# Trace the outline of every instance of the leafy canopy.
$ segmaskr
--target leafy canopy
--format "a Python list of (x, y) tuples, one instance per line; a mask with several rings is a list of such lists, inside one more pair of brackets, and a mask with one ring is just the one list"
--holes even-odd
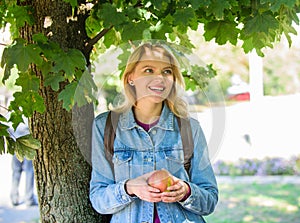
[[(254, 50), (263, 57), (262, 49), (266, 47), (272, 47), (284, 34), (291, 45), (291, 35), (296, 34), (293, 24), (300, 24), (297, 14), (300, 10), (300, 0), (186, 0), (182, 1), (176, 0), (159, 1), (155, 0), (103, 0), (99, 1), (87, 0), (60, 0), (69, 6), (75, 19), (79, 13), (86, 13), (85, 29), (89, 38), (84, 49), (61, 49), (60, 44), (39, 33), (33, 33), (31, 43), (19, 38), (19, 29), (25, 25), (31, 26), (36, 24), (35, 17), (36, 12), (33, 5), (23, 4), (25, 1), (9, 0), (0, 1), (0, 26), (4, 27), (9, 23), (13, 42), (5, 48), (2, 57), (1, 66), (4, 70), (3, 83), (11, 76), (11, 69), (15, 67), (18, 69), (18, 78), (16, 83), (22, 90), (14, 93), (14, 99), (8, 109), (11, 113), (10, 119), (1, 116), (0, 129), (0, 149), (12, 142), (6, 132), (10, 121), (15, 129), (22, 121), (22, 116), (30, 117), (34, 112), (45, 112), (44, 98), (39, 94), (40, 87), (47, 87), (59, 93), (59, 99), (65, 109), (70, 110), (75, 105), (81, 106), (96, 100), (91, 93), (97, 88), (87, 67), (89, 63), (86, 58), (94, 58), (108, 49), (112, 46), (120, 46), (124, 43), (132, 43), (137, 40), (146, 40), (155, 39), (173, 42), (190, 50), (194, 47), (189, 40), (187, 32), (191, 30), (197, 31), (199, 24), (204, 24), (204, 36), (206, 41), (212, 40), (221, 45), (228, 42), (234, 45), (241, 40), (243, 49), (247, 53)], [(196, 87), (204, 87), (208, 79), (216, 75), (211, 65), (205, 67), (192, 66), (191, 71), (183, 71), (188, 89), (196, 89)], [(128, 51), (124, 49), (124, 54), (119, 57), (121, 61), (125, 60)], [(10, 151), (18, 151), (17, 146), (10, 146)], [(33, 69), (41, 71), (42, 76), (37, 76)]]

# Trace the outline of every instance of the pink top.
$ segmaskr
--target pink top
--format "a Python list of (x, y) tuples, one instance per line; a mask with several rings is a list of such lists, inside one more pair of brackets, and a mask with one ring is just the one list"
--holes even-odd
[[(150, 124), (146, 124), (141, 122), (136, 119), (137, 124), (143, 128), (144, 130), (148, 132), (150, 128), (154, 126), (158, 123), (159, 119), (154, 122)], [(156, 207), (155, 205), (154, 212), (154, 219), (153, 223), (160, 223), (160, 221), (157, 211)], [(187, 183), (188, 187), (188, 191), (181, 201), (181, 202), (185, 200), (189, 197), (191, 193), (190, 187)]]

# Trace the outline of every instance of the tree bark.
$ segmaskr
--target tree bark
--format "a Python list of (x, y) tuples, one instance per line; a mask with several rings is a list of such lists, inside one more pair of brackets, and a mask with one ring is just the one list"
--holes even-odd
[[(41, 80), (40, 93), (44, 99), (46, 108), (45, 114), (35, 113), (30, 120), (30, 128), (35, 138), (41, 140), (41, 148), (38, 152), (34, 162), (35, 176), (38, 194), (41, 222), (68, 222), (92, 223), (95, 222), (106, 222), (105, 220), (101, 221), (101, 216), (94, 211), (89, 200), (89, 184), (91, 169), (90, 160), (90, 150), (91, 124), (94, 116), (92, 104), (81, 108), (74, 109), (73, 112), (68, 112), (62, 108), (62, 103), (58, 101), (58, 96), (59, 92), (54, 92), (51, 88), (43, 86), (43, 77), (40, 71), (33, 66), (32, 68), (35, 73)], [(71, 18), (72, 12), (71, 6), (62, 0), (29, 0), (21, 3), (33, 7), (36, 22), (34, 26), (26, 26), (20, 30), (21, 36), (30, 42), (33, 34), (38, 33), (43, 33), (58, 43), (65, 50), (75, 47), (83, 52), (85, 44), (88, 38), (85, 31), (85, 21), (86, 15), (75, 12), (76, 19), (67, 20), (67, 18)], [(54, 21), (50, 27), (44, 28), (44, 20), (47, 15)], [(65, 84), (61, 83), (60, 89), (64, 88)], [(86, 53), (87, 61), (89, 55)], [(85, 151), (83, 155), (81, 150)]]

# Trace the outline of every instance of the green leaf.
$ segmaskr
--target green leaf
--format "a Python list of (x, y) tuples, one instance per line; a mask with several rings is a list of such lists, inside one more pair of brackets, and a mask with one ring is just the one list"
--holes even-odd
[(297, 0), (266, 0), (268, 1), (264, 0), (261, 0), (261, 4), (268, 4), (272, 5), (270, 7), (271, 11), (276, 12), (283, 6), (287, 6), (288, 8), (292, 8), (297, 4)]
[(38, 91), (39, 89), (40, 79), (35, 76), (35, 74), (28, 72), (24, 72), (26, 73), (20, 73), (19, 76), (16, 81), (16, 85), (21, 86), (23, 92), (28, 91)]
[(210, 6), (208, 5), (212, 2), (209, 0), (200, 0), (202, 1), (198, 0), (190, 0), (190, 1), (192, 8), (196, 10), (197, 9), (200, 7), (205, 7)]
[(36, 155), (36, 150), (23, 144), (18, 140), (15, 143), (15, 153), (18, 160), (23, 161), (25, 156), (26, 159), (33, 160)]
[(254, 48), (255, 49), (258, 55), (262, 57), (264, 56), (263, 51), (262, 53), (262, 48), (267, 47), (272, 47), (272, 41), (269, 40), (265, 33), (258, 33), (249, 38), (244, 40), (244, 42), (242, 46), (246, 54), (247, 53), (251, 52)]
[(58, 91), (60, 86), (59, 85), (61, 81), (62, 83), (65, 79), (61, 74), (51, 73), (53, 74), (44, 75), (46, 76), (44, 81), (44, 85), (46, 86), (50, 86), (54, 91)]
[[(74, 102), (78, 106), (80, 107), (88, 103), (95, 102), (96, 102), (96, 98), (93, 95), (94, 91), (97, 91), (97, 87), (93, 79), (91, 74), (90, 74), (87, 69), (82, 75), (80, 79), (75, 93)], [(84, 98), (82, 97), (83, 95), (84, 97)]]
[(42, 40), (39, 42), (37, 42), (38, 46), (41, 48), (43, 57), (44, 57), (49, 61), (53, 61), (53, 58), (57, 58), (57, 55), (64, 53), (62, 49), (60, 47), (56, 42), (50, 41), (45, 42)]
[(86, 20), (85, 25), (86, 31), (89, 37), (93, 37), (103, 28), (100, 23), (99, 19), (92, 16), (89, 16)]
[(253, 34), (258, 32), (262, 32), (267, 34), (272, 29), (276, 29), (279, 27), (279, 23), (278, 22), (270, 12), (265, 12), (261, 14), (257, 13), (251, 18), (245, 21), (244, 30), (243, 28), (243, 33), (245, 36), (249, 36)]
[(97, 99), (93, 96), (93, 91), (97, 91), (97, 87), (90, 73), (89, 73), (87, 69), (82, 75), (79, 81), (75, 81), (67, 85), (64, 90), (60, 92), (59, 97), (59, 101), (63, 101), (63, 109), (64, 107), (68, 111), (72, 109), (75, 104), (79, 107), (80, 107), (87, 104), (87, 103), (96, 102)]
[(16, 129), (18, 125), (24, 121), (23, 119), (23, 115), (22, 111), (21, 111), (18, 109), (14, 110), (13, 110), (10, 115), (9, 121), (12, 122), (12, 126), (15, 130)]
[(5, 143), (7, 147), (7, 151), (8, 153), (13, 155), (15, 152), (16, 146), (16, 142), (10, 137), (6, 137), (5, 139)]
[(206, 16), (213, 15), (217, 18), (215, 19), (223, 19), (224, 15), (224, 10), (226, 9), (230, 9), (231, 6), (227, 0), (211, 0), (211, 2), (208, 6), (207, 10), (206, 11)]
[(128, 7), (124, 8), (124, 13), (128, 18), (131, 21), (137, 21), (143, 19), (141, 18), (143, 15), (141, 13), (139, 8), (134, 7), (130, 6), (126, 6)]
[(173, 30), (172, 26), (166, 23), (163, 23), (159, 24), (159, 26), (156, 26), (154, 30), (153, 28), (151, 33), (152, 35), (153, 40), (154, 39), (165, 40), (166, 38), (166, 33), (172, 33), (173, 31)]
[(9, 80), (10, 75), (10, 71), (13, 67), (13, 63), (12, 65), (7, 64), (7, 59), (9, 55), (9, 52), (7, 48), (6, 47), (3, 51), (1, 61), (1, 67), (4, 68), (5, 68), (4, 71), (2, 81), (3, 85), (8, 78)]
[(29, 91), (27, 92), (16, 92), (12, 95), (14, 96), (14, 100), (10, 103), (10, 107), (8, 107), (12, 110), (20, 110), (21, 107), (23, 112), (23, 113), (26, 117), (30, 117), (34, 112), (38, 112), (42, 113), (45, 111), (45, 107), (43, 98), (38, 94), (38, 92)]
[(236, 27), (237, 24), (233, 23), (235, 22), (224, 21), (213, 21), (208, 23), (204, 25), (205, 31), (204, 36), (206, 41), (209, 41), (215, 38), (217, 43), (221, 45), (225, 44), (228, 41), (234, 45), (238, 42), (237, 41), (239, 31)]
[(76, 8), (74, 7), (78, 6), (78, 4), (77, 0), (64, 0), (65, 2), (70, 3), (70, 5), (73, 7), (71, 8)]
[(25, 6), (19, 6), (15, 4), (13, 6), (9, 7), (8, 8), (8, 13), (7, 11), (8, 17), (15, 22), (11, 24), (15, 24), (17, 28), (23, 27), (24, 26), (26, 22), (30, 25), (33, 25), (34, 23), (34, 19), (33, 14), (30, 8)]
[(52, 71), (53, 67), (53, 63), (51, 61), (47, 61), (45, 60), (41, 66), (39, 68), (41, 69), (43, 77), (44, 77), (45, 80), (49, 74), (50, 76), (54, 73)]
[(65, 72), (66, 78), (70, 81), (74, 80), (74, 75), (77, 69), (81, 69), (84, 70), (86, 65), (86, 61), (84, 56), (81, 51), (80, 51), (76, 49), (72, 49), (67, 52), (62, 52), (58, 54), (54, 55), (53, 59), (55, 63), (54, 67), (53, 68), (53, 72), (58, 73), (61, 71)]
[(9, 126), (4, 124), (0, 122), (0, 136), (9, 136), (9, 134), (7, 130), (9, 129)]
[(186, 26), (191, 23), (189, 22), (195, 18), (195, 13), (193, 9), (191, 8), (183, 8), (185, 9), (180, 9), (176, 10), (176, 11), (173, 16), (174, 20), (174, 24), (175, 26), (180, 25), (184, 25)]
[(2, 122), (6, 122), (7, 120), (1, 113), (0, 115), (0, 124)]
[(33, 34), (32, 38), (33, 40), (34, 41), (38, 43), (47, 44), (48, 40), (48, 39), (44, 34), (40, 33), (36, 34)]
[(63, 108), (67, 110), (68, 111), (70, 111), (74, 105), (74, 97), (75, 93), (78, 83), (74, 81), (66, 86), (59, 94), (58, 99), (59, 101), (63, 101)]
[(40, 149), (41, 145), (40, 141), (34, 138), (31, 134), (27, 134), (27, 135), (22, 136), (16, 139), (16, 141), (20, 143), (23, 146), (25, 146), (34, 150), (36, 150)]
[(19, 71), (24, 72), (28, 69), (29, 64), (34, 63), (38, 65), (42, 64), (42, 59), (40, 56), (41, 50), (38, 46), (34, 44), (30, 44), (26, 45), (25, 40), (21, 39), (16, 39), (14, 44), (5, 49), (1, 63), (2, 68), (6, 63), (5, 72), (10, 72), (10, 69), (15, 65), (17, 65)]
[(112, 45), (118, 45), (120, 41), (121, 41), (119, 36), (114, 29), (112, 29), (107, 33), (105, 34), (103, 44), (104, 42), (105, 47), (108, 48)]
[(152, 0), (151, 2), (155, 8), (161, 11), (165, 11), (167, 9), (168, 5), (171, 1), (169, 0), (162, 1), (160, 0)]
[(128, 23), (124, 24), (123, 28), (123, 32), (121, 33), (122, 39), (123, 41), (132, 40), (138, 40), (142, 39), (144, 30), (145, 30), (150, 27), (149, 26), (147, 22), (143, 21), (142, 21), (138, 23)]
[(113, 26), (118, 30), (122, 28), (122, 26), (124, 23), (129, 21), (125, 14), (123, 12), (117, 11), (117, 9), (114, 5), (109, 3), (105, 3), (104, 5), (103, 3), (101, 10), (100, 9), (97, 15), (103, 22), (103, 26), (107, 28)]
[(4, 144), (5, 140), (5, 137), (0, 135), (0, 155), (5, 153), (6, 152), (5, 149), (5, 142)]
[(216, 71), (212, 68), (212, 65), (208, 65), (205, 67), (196, 65), (192, 65), (191, 68), (191, 70), (182, 72), (186, 85), (186, 90), (190, 90), (194, 91), (198, 89), (203, 89), (208, 86), (209, 80), (217, 75)]

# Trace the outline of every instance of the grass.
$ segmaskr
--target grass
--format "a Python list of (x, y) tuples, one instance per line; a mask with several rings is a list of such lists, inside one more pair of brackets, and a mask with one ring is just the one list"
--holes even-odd
[(245, 223), (249, 222), (254, 223), (294, 223), (299, 222), (300, 216), (300, 186), (292, 184), (280, 184), (276, 183), (270, 184), (241, 184), (223, 184), (219, 185), (219, 202), (214, 213), (205, 217), (207, 223)]

